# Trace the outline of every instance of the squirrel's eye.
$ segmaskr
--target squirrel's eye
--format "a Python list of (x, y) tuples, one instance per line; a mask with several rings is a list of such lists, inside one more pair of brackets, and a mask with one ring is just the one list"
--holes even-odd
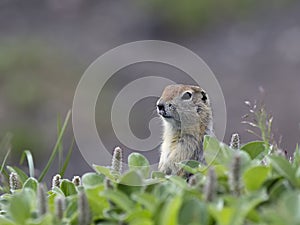
[(190, 92), (185, 92), (182, 96), (183, 101), (184, 100), (188, 100), (191, 99), (192, 95), (192, 93)]

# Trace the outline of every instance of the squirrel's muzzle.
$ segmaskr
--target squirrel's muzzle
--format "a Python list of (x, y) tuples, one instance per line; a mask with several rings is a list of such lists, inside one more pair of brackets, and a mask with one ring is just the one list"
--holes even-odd
[[(161, 101), (160, 100), (157, 104), (157, 110), (158, 114), (165, 118), (172, 118), (172, 116), (170, 114), (170, 110), (166, 108), (169, 107), (165, 105), (167, 104)], [(170, 103), (169, 105), (171, 105)]]
[(159, 115), (164, 116), (164, 115), (166, 112), (165, 108), (165, 104), (163, 103), (158, 103), (157, 106), (157, 111)]

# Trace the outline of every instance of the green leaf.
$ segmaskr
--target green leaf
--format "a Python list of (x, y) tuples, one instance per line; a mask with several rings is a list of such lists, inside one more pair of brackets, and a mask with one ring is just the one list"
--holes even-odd
[(97, 165), (93, 165), (94, 170), (98, 173), (101, 174), (102, 174), (113, 181), (116, 181), (116, 177), (115, 176), (111, 174), (111, 171), (109, 167), (101, 166)]
[(270, 171), (270, 167), (262, 166), (256, 166), (248, 169), (244, 172), (243, 177), (244, 183), (247, 190), (252, 191), (258, 190), (262, 185), (265, 180), (266, 180), (268, 176)]
[(256, 206), (265, 201), (269, 198), (268, 197), (265, 190), (261, 190), (261, 191), (254, 193), (249, 194), (241, 197), (235, 201), (233, 201), (227, 205), (221, 207), (217, 205), (213, 205), (209, 208), (212, 216), (214, 217), (219, 225), (243, 225), (246, 217), (250, 211), (256, 207)]
[(0, 217), (0, 224), (3, 225), (15, 225), (17, 224), (12, 221), (5, 218), (1, 216)]
[(66, 179), (63, 179), (61, 182), (60, 187), (63, 192), (65, 196), (76, 195), (77, 193), (77, 191), (75, 185), (70, 181)]
[[(134, 220), (130, 221), (130, 225), (142, 225), (140, 224), (147, 225), (154, 225), (154, 223), (151, 219), (143, 218), (135, 218)], [(141, 212), (144, 214), (145, 214), (145, 212)]]
[(153, 224), (152, 218), (152, 214), (148, 210), (142, 209), (137, 209), (129, 214), (125, 220), (127, 222), (131, 225), (149, 225)]
[[(215, 210), (211, 209), (211, 213), (216, 220), (218, 224), (219, 225), (242, 225), (242, 221), (240, 221), (233, 223), (233, 217), (235, 217), (236, 212), (235, 208), (231, 207), (225, 207), (221, 209), (223, 210)], [(242, 217), (241, 219), (243, 219)], [(236, 218), (235, 220), (237, 220)]]
[(300, 167), (300, 149), (298, 143), (297, 145), (293, 155), (293, 166), (297, 168)]
[(181, 195), (177, 195), (172, 198), (170, 198), (164, 206), (160, 214), (160, 223), (158, 224), (169, 225), (177, 225), (178, 223), (178, 215), (182, 202), (182, 197)]
[(287, 160), (284, 158), (280, 156), (270, 155), (268, 157), (274, 170), (276, 171), (282, 176), (288, 180), (292, 185), (296, 187), (299, 186), (296, 177), (296, 169), (292, 167), (291, 163)]
[(174, 184), (178, 187), (182, 188), (184, 191), (188, 186), (186, 180), (184, 178), (177, 176), (170, 176), (169, 179)]
[(95, 173), (87, 173), (82, 176), (82, 182), (83, 186), (87, 189), (88, 188), (93, 188), (97, 186), (103, 185), (104, 177), (104, 175), (100, 175)]
[(265, 142), (261, 141), (253, 141), (255, 142), (250, 142), (242, 146), (241, 149), (242, 150), (248, 153), (252, 160), (260, 156), (265, 150), (266, 149)]
[(272, 200), (277, 200), (279, 196), (280, 196), (285, 193), (293, 190), (293, 187), (292, 189), (291, 184), (287, 179), (281, 178), (282, 179), (277, 179), (277, 182), (275, 183), (270, 187), (269, 188), (269, 198)]
[(173, 183), (168, 180), (167, 182), (163, 182), (156, 186), (153, 190), (153, 195), (159, 200), (164, 202), (170, 195), (173, 195), (178, 194), (178, 186), (174, 183)]
[(152, 171), (151, 176), (152, 179), (164, 179), (166, 175), (165, 174), (165, 173), (158, 171)]
[(270, 208), (267, 208), (263, 211), (262, 220), (266, 222), (265, 224), (279, 225), (286, 224), (291, 224), (296, 225), (300, 224), (300, 213), (299, 215), (300, 207), (300, 196), (299, 192), (295, 192), (291, 191), (287, 192), (282, 196), (274, 207)]
[(130, 225), (142, 225), (140, 224), (147, 225), (154, 225), (154, 222), (152, 220), (144, 218), (137, 218), (134, 220), (130, 221)]
[(300, 196), (299, 192), (294, 192), (290, 193), (286, 193), (284, 197), (282, 199), (279, 204), (279, 210), (285, 211), (286, 218), (287, 220), (285, 221), (289, 221), (291, 222), (287, 224), (300, 224), (300, 217), (299, 213), (300, 209)]
[(51, 214), (48, 214), (44, 216), (39, 218), (33, 219), (29, 219), (26, 223), (26, 225), (46, 225), (53, 224), (53, 218)]
[(225, 168), (229, 167), (232, 163), (233, 156), (237, 154), (239, 154), (241, 161), (241, 163), (242, 171), (246, 169), (250, 164), (251, 161), (249, 156), (246, 152), (234, 150), (230, 148), (226, 144), (219, 142), (216, 138), (208, 136), (205, 136), (204, 141), (203, 147), (204, 149), (204, 156), (207, 164), (205, 167), (203, 166), (198, 169), (201, 173), (202, 172), (206, 171), (208, 167), (212, 165), (216, 166), (220, 165), (225, 167)]
[(20, 224), (24, 224), (26, 220), (30, 218), (31, 216), (31, 206), (30, 199), (27, 194), (23, 194), (26, 193), (22, 191), (12, 196), (8, 210), (8, 212), (10, 216), (16, 223)]
[(23, 186), (23, 188), (30, 188), (36, 192), (38, 184), (38, 182), (35, 178), (31, 177), (29, 178), (25, 181), (25, 182)]
[(183, 161), (179, 163), (177, 163), (178, 166), (183, 169), (187, 172), (194, 174), (197, 172), (198, 172), (199, 166), (201, 165), (200, 162), (192, 160), (188, 160), (190, 161)]
[(142, 154), (138, 153), (131, 153), (128, 158), (128, 164), (130, 169), (133, 170), (140, 170), (145, 178), (147, 178), (149, 175), (150, 167), (149, 162)]
[(23, 184), (28, 178), (27, 174), (17, 167), (15, 167), (7, 166), (7, 167), (10, 172), (14, 172), (18, 174), (16, 175), (18, 175), (21, 182)]
[(120, 183), (131, 186), (142, 186), (143, 184), (143, 178), (140, 172), (141, 171), (131, 170), (122, 175), (121, 180), (120, 178)]
[(64, 192), (59, 188), (55, 186), (54, 188), (53, 186), (51, 192), (57, 195), (61, 196), (65, 196)]
[(192, 224), (207, 225), (208, 223), (209, 218), (209, 214), (205, 203), (200, 201), (196, 199), (189, 199), (183, 202), (180, 212), (178, 216), (179, 224), (184, 225), (188, 224)]
[(154, 213), (158, 204), (158, 200), (155, 196), (148, 193), (135, 193), (132, 195), (132, 199), (136, 201), (142, 205), (152, 213)]
[(117, 190), (106, 190), (101, 193), (101, 196), (105, 196), (105, 197), (113, 202), (121, 209), (126, 212), (131, 212), (135, 209), (135, 205), (133, 201), (125, 194)]
[(155, 185), (159, 183), (164, 181), (164, 179), (156, 179), (148, 178), (150, 179), (145, 179), (143, 182), (144, 186), (147, 186), (145, 190), (152, 190)]
[(34, 177), (34, 173), (35, 169), (34, 164), (33, 157), (30, 151), (29, 150), (25, 150), (22, 155), (21, 158), (20, 162), (21, 166), (24, 160), (26, 155), (29, 171), (30, 177)]
[(69, 196), (66, 198), (67, 202), (67, 207), (65, 211), (65, 217), (71, 219), (72, 221), (75, 217), (76, 218), (78, 212), (77, 208), (78, 200), (77, 196), (73, 195), (74, 196)]
[(96, 220), (103, 219), (103, 213), (105, 209), (109, 208), (109, 204), (107, 199), (106, 196), (100, 196), (100, 193), (104, 190), (104, 186), (103, 185), (101, 186), (95, 186), (92, 189), (90, 185), (88, 189), (85, 190), (85, 191), (89, 204), (90, 208), (92, 212), (94, 222)]
[[(98, 224), (101, 225), (120, 225), (120, 223), (116, 221), (112, 222), (114, 221), (109, 221), (111, 222), (102, 222)], [(131, 223), (130, 225), (132, 225)]]
[[(222, 165), (214, 165), (213, 167), (217, 176), (217, 177), (221, 178), (221, 177), (225, 179), (227, 178), (228, 174), (228, 167), (226, 167)], [(207, 171), (205, 171), (205, 174), (207, 174)]]
[(204, 170), (208, 167), (212, 165), (223, 165), (228, 166), (235, 151), (231, 149), (223, 143), (219, 142), (216, 138), (209, 136), (205, 136), (203, 145), (204, 153), (205, 160), (207, 165), (205, 169)]
[(118, 190), (127, 195), (127, 196), (131, 196), (131, 194), (136, 193), (140, 193), (144, 188), (144, 186), (136, 185), (130, 185), (122, 183), (117, 183), (116, 187), (117, 189)]

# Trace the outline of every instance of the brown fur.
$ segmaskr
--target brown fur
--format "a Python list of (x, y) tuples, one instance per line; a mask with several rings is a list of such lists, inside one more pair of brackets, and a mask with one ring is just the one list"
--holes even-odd
[[(182, 161), (191, 160), (196, 160), (204, 163), (202, 144), (203, 144), (203, 138), (206, 134), (211, 135), (213, 134), (212, 127), (212, 111), (208, 97), (205, 91), (201, 88), (197, 86), (187, 85), (169, 85), (164, 90), (161, 97), (156, 104), (162, 104), (165, 108), (165, 114), (161, 116), (163, 123), (164, 130), (163, 137), (163, 142), (161, 148), (161, 155), (159, 165), (159, 170), (167, 174), (174, 174), (181, 175), (185, 174), (176, 164)], [(187, 91), (192, 94), (192, 97), (188, 99), (183, 99), (183, 95)]]

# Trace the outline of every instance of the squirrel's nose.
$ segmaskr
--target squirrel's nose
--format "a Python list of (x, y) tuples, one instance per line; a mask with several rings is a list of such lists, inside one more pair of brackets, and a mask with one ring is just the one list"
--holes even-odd
[(158, 103), (157, 106), (158, 111), (165, 111), (165, 105), (162, 103)]

